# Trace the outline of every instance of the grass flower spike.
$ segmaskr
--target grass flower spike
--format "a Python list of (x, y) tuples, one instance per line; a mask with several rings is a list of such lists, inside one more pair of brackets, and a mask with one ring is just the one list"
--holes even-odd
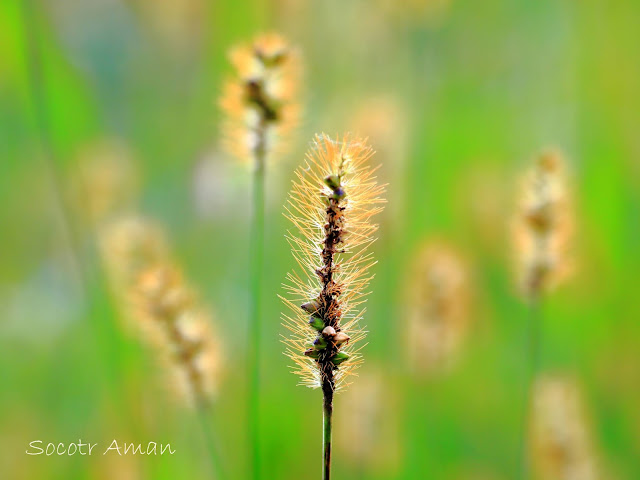
[(367, 271), (375, 262), (367, 250), (378, 227), (372, 223), (372, 217), (382, 210), (384, 187), (377, 184), (374, 174), (376, 169), (367, 164), (374, 151), (363, 140), (346, 135), (341, 141), (324, 135), (317, 135), (304, 167), (298, 168), (286, 211), (286, 215), (296, 228), (288, 237), (294, 256), (301, 270), (289, 273), (287, 288), (289, 295), (285, 301), (292, 313), (284, 316), (285, 325), (293, 334), (285, 339), (288, 354), (296, 365), (296, 371), (304, 385), (322, 388), (324, 399), (324, 479), (330, 478), (331, 438), (331, 424), (334, 392), (345, 384), (345, 380), (361, 361), (357, 344), (365, 337), (359, 322), (364, 312), (365, 290), (372, 277)]
[(521, 288), (528, 299), (535, 299), (546, 289), (558, 282), (567, 271), (565, 254), (572, 227), (569, 209), (564, 163), (560, 155), (555, 152), (546, 152), (539, 156), (524, 185), (523, 195), (515, 226), (515, 240), (519, 259)]
[(125, 315), (127, 331), (138, 333), (140, 338), (157, 348), (164, 368), (175, 381), (171, 382), (177, 392), (192, 405), (205, 406), (212, 399), (220, 371), (220, 350), (218, 341), (212, 331), (210, 317), (200, 305), (192, 289), (188, 287), (179, 270), (172, 262), (165, 235), (160, 227), (147, 219), (137, 216), (129, 216), (113, 221), (105, 228), (101, 237), (102, 254), (110, 286)]
[(531, 459), (535, 479), (593, 480), (600, 477), (591, 431), (580, 392), (576, 381), (569, 377), (554, 375), (544, 375), (537, 380), (533, 394), (531, 426)]
[(257, 37), (250, 45), (236, 46), (230, 53), (230, 59), (235, 71), (235, 77), (226, 83), (220, 103), (226, 115), (225, 136), (229, 150), (242, 161), (265, 162), (267, 156), (281, 148), (283, 138), (298, 122), (300, 106), (297, 102), (300, 66), (299, 56), (296, 50), (290, 47), (282, 37), (273, 33)]
[(416, 371), (427, 374), (444, 371), (454, 363), (467, 327), (468, 321), (469, 286), (468, 269), (464, 260), (456, 250), (447, 244), (435, 243), (426, 243), (420, 248), (415, 262), (413, 274), (410, 278), (409, 292), (408, 331), (408, 348), (410, 356), (410, 364)]
[(180, 272), (170, 264), (166, 263), (150, 267), (141, 273), (134, 291), (134, 298), (146, 337), (151, 340), (159, 350), (164, 352), (163, 359), (168, 371), (172, 373), (176, 391), (192, 405), (199, 407), (207, 407), (214, 396), (220, 367), (219, 345), (212, 330), (209, 315), (197, 304), (194, 294), (185, 283)]

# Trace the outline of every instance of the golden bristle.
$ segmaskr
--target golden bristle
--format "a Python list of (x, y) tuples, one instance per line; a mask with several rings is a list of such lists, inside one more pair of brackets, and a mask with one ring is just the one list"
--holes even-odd
[(593, 446), (578, 386), (574, 380), (561, 376), (546, 376), (539, 378), (534, 387), (533, 406), (531, 421), (531, 455), (535, 477), (540, 479), (577, 480), (593, 480), (598, 478)]
[(521, 205), (514, 224), (514, 234), (520, 274), (520, 285), (525, 295), (532, 300), (546, 289), (556, 285), (568, 273), (568, 264), (566, 256), (567, 244), (572, 232), (572, 223), (563, 158), (556, 152), (548, 152), (540, 155), (525, 181)]
[(444, 370), (454, 363), (468, 323), (468, 310), (469, 290), (468, 269), (462, 257), (448, 244), (437, 242), (423, 244), (418, 253), (408, 289), (409, 295), (407, 302), (409, 327), (408, 332), (408, 351), (412, 368), (419, 372), (430, 373)]
[(282, 37), (273, 33), (258, 36), (251, 45), (240, 45), (231, 50), (230, 59), (235, 71), (235, 77), (225, 84), (220, 104), (226, 115), (225, 132), (225, 139), (228, 149), (243, 162), (250, 162), (259, 148), (267, 156), (283, 149), (283, 139), (290, 130), (298, 124), (300, 108), (297, 100), (301, 68), (298, 51), (288, 45)]
[[(288, 295), (284, 301), (292, 313), (283, 317), (284, 324), (292, 333), (284, 340), (287, 346), (286, 353), (295, 363), (295, 372), (301, 376), (301, 384), (319, 388), (324, 377), (318, 361), (305, 354), (322, 328), (331, 327), (330, 335), (340, 331), (349, 337), (349, 342), (334, 349), (348, 355), (349, 359), (335, 369), (335, 389), (345, 385), (345, 380), (361, 362), (359, 343), (366, 334), (358, 324), (363, 314), (367, 286), (372, 277), (368, 269), (376, 263), (366, 249), (375, 241), (374, 234), (379, 227), (371, 221), (373, 216), (382, 210), (384, 187), (377, 184), (374, 174), (377, 169), (367, 165), (374, 152), (365, 140), (346, 135), (341, 139), (334, 140), (324, 134), (316, 136), (311, 150), (306, 156), (306, 164), (297, 170), (285, 215), (293, 224), (296, 229), (287, 236), (299, 268), (288, 275), (286, 288)], [(321, 326), (315, 330), (309, 325), (310, 314), (300, 307), (315, 299), (321, 303)], [(327, 247), (327, 239), (330, 234), (337, 235), (334, 243)]]
[(171, 264), (165, 263), (150, 267), (142, 272), (136, 285), (133, 290), (133, 301), (146, 338), (162, 353), (161, 359), (167, 371), (171, 372), (175, 390), (181, 394), (185, 400), (196, 406), (206, 406), (214, 396), (220, 369), (220, 347), (212, 330), (210, 317), (198, 304), (192, 291), (185, 283), (180, 272)]

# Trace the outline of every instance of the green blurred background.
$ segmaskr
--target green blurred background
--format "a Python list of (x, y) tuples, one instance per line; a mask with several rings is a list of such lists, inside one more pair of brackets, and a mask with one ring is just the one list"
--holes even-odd
[[(288, 225), (281, 213), (291, 178), (314, 132), (335, 134), (351, 128), (369, 136), (383, 166), (380, 177), (391, 185), (375, 251), (378, 260), (365, 322), (369, 332), (361, 378), (378, 378), (381, 390), (366, 440), (346, 407), (369, 411), (347, 391), (336, 398), (335, 478), (516, 479), (522, 409), (526, 307), (514, 286), (507, 224), (515, 203), (517, 178), (538, 150), (553, 145), (566, 154), (573, 174), (577, 228), (573, 251), (575, 274), (546, 300), (543, 311), (542, 369), (569, 373), (579, 380), (603, 479), (640, 479), (640, 307), (637, 275), (640, 268), (640, 94), (640, 6), (635, 0), (603, 1), (314, 0), (232, 1), (178, 0), (3, 0), (0, 4), (0, 354), (0, 477), (9, 479), (208, 478), (206, 455), (194, 417), (171, 402), (153, 371), (152, 361), (118, 331), (117, 309), (103, 279), (94, 231), (83, 214), (87, 199), (72, 192), (94, 143), (117, 142), (130, 150), (140, 184), (140, 210), (165, 225), (176, 257), (212, 311), (225, 353), (225, 365), (212, 420), (230, 478), (247, 478), (245, 341), (248, 295), (247, 264), (250, 174), (222, 151), (217, 98), (229, 70), (227, 48), (260, 32), (276, 30), (302, 49), (305, 67), (302, 126), (289, 141), (290, 153), (269, 167), (262, 345), (261, 441), (264, 479), (318, 478), (320, 473), (321, 393), (296, 386), (280, 341), (281, 282), (294, 263), (284, 236)], [(405, 356), (407, 275), (417, 248), (431, 238), (445, 239), (469, 258), (473, 279), (469, 326), (458, 363), (445, 374), (424, 378), (413, 375)], [(169, 443), (179, 452), (172, 457), (26, 456), (29, 441), (73, 442), (80, 438), (106, 446), (113, 440)], [(350, 451), (350, 443), (367, 444), (359, 456)]]

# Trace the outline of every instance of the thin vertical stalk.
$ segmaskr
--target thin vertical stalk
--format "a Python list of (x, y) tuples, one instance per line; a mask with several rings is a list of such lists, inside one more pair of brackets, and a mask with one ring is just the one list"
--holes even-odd
[(45, 161), (51, 183), (53, 194), (53, 206), (61, 227), (62, 235), (68, 248), (68, 256), (77, 277), (77, 284), (83, 300), (86, 292), (85, 277), (74, 232), (63, 193), (62, 182), (58, 171), (57, 160), (53, 144), (51, 127), (49, 121), (50, 116), (46, 88), (46, 82), (38, 33), (38, 23), (33, 4), (35, 0), (22, 0), (22, 10), (28, 83), (33, 106), (37, 135)]
[(534, 294), (529, 304), (527, 319), (526, 348), (526, 367), (524, 383), (524, 398), (522, 404), (521, 435), (520, 440), (519, 479), (524, 480), (530, 478), (530, 463), (528, 453), (528, 421), (530, 409), (531, 397), (533, 390), (533, 383), (538, 370), (540, 353), (541, 334), (542, 328), (541, 321), (540, 300), (538, 295)]
[(325, 378), (322, 385), (323, 395), (323, 471), (322, 480), (330, 480), (331, 472), (331, 457), (332, 435), (332, 423), (333, 405), (334, 387), (332, 379)]
[(261, 304), (264, 251), (264, 239), (265, 165), (266, 149), (265, 140), (266, 120), (262, 120), (256, 131), (257, 141), (253, 150), (254, 162), (252, 193), (252, 220), (250, 236), (250, 263), (249, 267), (250, 283), (250, 304), (248, 334), (248, 364), (250, 384), (249, 389), (249, 413), (248, 417), (250, 442), (252, 478), (259, 479), (261, 474), (259, 437), (260, 439), (260, 404), (259, 400), (260, 380), (260, 344), (261, 322), (260, 308)]
[(209, 455), (208, 456), (213, 474), (215, 479), (221, 479), (225, 478), (221, 465), (220, 457), (217, 443), (212, 432), (209, 419), (210, 415), (210, 411), (208, 407), (201, 402), (200, 401), (197, 407), (197, 412), (205, 443)]

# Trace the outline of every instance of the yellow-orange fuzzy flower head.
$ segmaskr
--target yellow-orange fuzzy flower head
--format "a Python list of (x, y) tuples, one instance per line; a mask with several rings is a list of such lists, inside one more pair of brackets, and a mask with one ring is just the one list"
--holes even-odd
[(428, 374), (441, 372), (449, 368), (455, 361), (468, 324), (469, 279), (467, 265), (461, 255), (449, 244), (438, 242), (432, 242), (422, 245), (416, 256), (408, 288), (408, 350), (412, 368), (417, 372)]
[(292, 333), (284, 339), (287, 346), (286, 353), (295, 363), (295, 372), (302, 377), (301, 383), (311, 387), (322, 387), (332, 392), (345, 384), (345, 379), (361, 361), (358, 344), (364, 338), (364, 332), (358, 324), (364, 313), (365, 291), (372, 276), (369, 270), (375, 262), (368, 248), (375, 239), (374, 234), (378, 228), (371, 218), (382, 210), (384, 187), (376, 183), (375, 170), (368, 163), (374, 152), (365, 140), (345, 135), (343, 139), (332, 139), (325, 135), (317, 135), (304, 165), (297, 170), (285, 215), (296, 228), (287, 236), (299, 268), (288, 274), (286, 287), (288, 295), (284, 301), (291, 312), (283, 316), (284, 324)]
[(575, 379), (562, 375), (547, 374), (537, 379), (534, 386), (530, 424), (531, 456), (535, 479), (593, 480), (601, 477), (598, 466), (593, 438), (581, 392)]
[(226, 145), (230, 152), (245, 162), (263, 162), (274, 153), (283, 150), (283, 139), (290, 130), (297, 125), (299, 117), (298, 89), (301, 68), (298, 50), (291, 48), (281, 36), (272, 33), (257, 37), (251, 45), (240, 45), (231, 50), (230, 59), (235, 71), (235, 77), (226, 82), (220, 104), (226, 115), (226, 122), (224, 126)]
[(520, 206), (514, 224), (514, 236), (518, 263), (521, 288), (527, 298), (534, 299), (546, 289), (557, 284), (568, 273), (567, 246), (574, 227), (570, 213), (570, 202), (563, 158), (556, 152), (546, 152), (539, 156), (534, 166), (525, 179)]
[(164, 354), (159, 357), (167, 372), (175, 391), (191, 405), (199, 407), (207, 406), (215, 394), (220, 371), (220, 347), (216, 336), (213, 332), (210, 315), (199, 305), (192, 290), (186, 284), (179, 270), (169, 263), (162, 263), (143, 270), (133, 291), (133, 299), (138, 311), (138, 317), (146, 339)]

